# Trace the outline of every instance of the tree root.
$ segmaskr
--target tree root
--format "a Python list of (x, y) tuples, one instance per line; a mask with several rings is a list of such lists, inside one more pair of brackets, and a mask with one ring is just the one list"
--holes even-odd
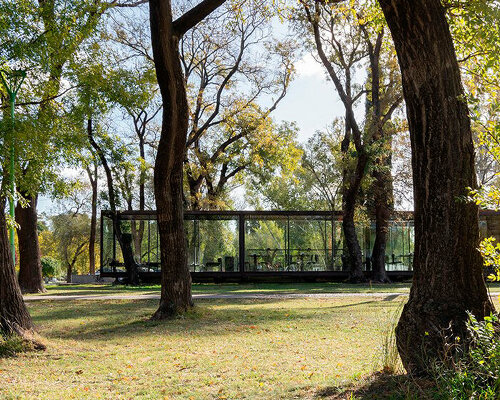
[(151, 320), (155, 321), (173, 319), (177, 317), (182, 315), (195, 306), (192, 300), (191, 300), (188, 306), (180, 307), (176, 306), (174, 303), (170, 303), (166, 304), (161, 301), (159, 307), (156, 311), (151, 317)]
[(22, 341), (30, 348), (37, 351), (43, 351), (47, 348), (45, 344), (41, 341), (41, 339), (38, 334), (32, 329), (28, 330), (24, 329), (17, 324), (13, 322), (10, 326), (13, 333), (21, 338)]

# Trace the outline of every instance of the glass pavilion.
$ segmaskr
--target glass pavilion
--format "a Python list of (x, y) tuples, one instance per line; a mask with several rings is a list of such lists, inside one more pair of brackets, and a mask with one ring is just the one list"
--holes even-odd
[[(337, 212), (314, 211), (193, 211), (185, 213), (185, 227), (188, 250), (188, 264), (194, 281), (226, 280), (239, 281), (286, 277), (293, 280), (332, 280), (345, 278), (348, 272), (347, 259), (344, 252), (345, 245), (342, 230), (341, 214)], [(160, 274), (160, 258), (158, 229), (155, 211), (132, 211), (118, 212), (115, 217), (110, 211), (103, 211), (101, 221), (101, 276), (125, 277), (125, 268), (119, 244), (114, 231), (113, 218), (117, 218), (123, 234), (131, 236), (135, 260), (142, 279), (158, 279)], [(391, 222), (386, 253), (386, 269), (392, 277), (411, 277), (413, 253), (414, 231), (411, 212), (397, 212)], [(370, 271), (370, 256), (375, 236), (374, 222), (358, 222), (358, 237), (362, 250), (365, 271)]]

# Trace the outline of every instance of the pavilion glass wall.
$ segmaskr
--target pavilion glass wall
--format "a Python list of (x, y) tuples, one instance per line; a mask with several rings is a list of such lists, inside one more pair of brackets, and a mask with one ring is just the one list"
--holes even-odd
[(116, 258), (114, 249), (115, 243), (113, 224), (112, 219), (106, 216), (102, 215), (101, 226), (101, 268), (103, 272), (113, 272), (113, 266), (115, 263)]
[(334, 225), (331, 218), (308, 216), (288, 216), (284, 215), (272, 216), (246, 215), (245, 220), (245, 271), (256, 272), (291, 271), (333, 271), (333, 246)]
[[(386, 253), (386, 271), (411, 271), (414, 251), (414, 228), (413, 221), (403, 220), (394, 220), (390, 222), (387, 240)], [(376, 233), (374, 222), (361, 221), (356, 224), (358, 241), (362, 252), (363, 270), (370, 270), (371, 266), (370, 261)], [(348, 269), (347, 254), (347, 250), (344, 238), (341, 221), (335, 221), (334, 248), (334, 253), (333, 269), (339, 271)]]
[(414, 243), (414, 226), (413, 221), (403, 220), (398, 221), (392, 221), (389, 228), (389, 235), (387, 239), (386, 258), (386, 271), (411, 271), (413, 267)]
[[(347, 268), (344, 236), (342, 230), (342, 221), (331, 216), (297, 215), (261, 215), (244, 213), (240, 215), (207, 214), (186, 215), (185, 226), (188, 254), (188, 265), (191, 272), (240, 272), (240, 240), (239, 223), (243, 220), (244, 255), (244, 271), (251, 272), (296, 271), (341, 271)], [(121, 230), (124, 235), (132, 235), (134, 257), (142, 272), (160, 272), (159, 237), (157, 223), (153, 215), (136, 217), (132, 214), (121, 217)], [(386, 270), (391, 271), (412, 270), (412, 264), (414, 248), (414, 228), (412, 220), (396, 220), (391, 222), (386, 251)], [(123, 258), (119, 244), (114, 235), (112, 219), (106, 215), (102, 215), (102, 254), (101, 263), (103, 272), (124, 272)], [(375, 224), (369, 222), (363, 223), (359, 222), (357, 227), (359, 242), (362, 250), (365, 269), (371, 268), (369, 261), (375, 238)]]
[(213, 215), (209, 215), (203, 216), (197, 215), (195, 216), (186, 216), (185, 224), (186, 236), (188, 248), (188, 265), (191, 272), (234, 272), (239, 271), (239, 224), (238, 217), (233, 216)]
[[(135, 262), (139, 265), (140, 272), (156, 272), (160, 270), (159, 238), (156, 219), (142, 218), (135, 219), (129, 216), (120, 220), (121, 231), (123, 236), (129, 236), (128, 240), (132, 240), (132, 247)], [(122, 252), (118, 241), (115, 235), (112, 218), (102, 214), (102, 257), (101, 264), (104, 272), (125, 272)]]

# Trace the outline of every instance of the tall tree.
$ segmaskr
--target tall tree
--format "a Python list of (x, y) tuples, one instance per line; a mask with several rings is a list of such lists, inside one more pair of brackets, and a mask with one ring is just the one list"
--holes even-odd
[[(10, 121), (7, 117), (1, 121), (0, 130), (0, 140), (2, 147), (0, 163), (1, 167), (0, 200), (0, 335), (8, 335), (17, 334), (25, 337), (25, 332), (31, 330), (33, 326), (30, 315), (25, 305), (17, 279), (13, 259), (10, 248), (10, 244), (7, 233), (7, 221), (5, 213), (5, 205), (8, 191), (6, 186), (9, 184), (8, 173), (8, 161), (9, 157), (7, 145), (11, 139), (10, 135), (5, 134), (9, 131), (6, 127), (10, 125)], [(5, 104), (5, 97), (2, 96), (2, 103)], [(15, 221), (9, 221), (11, 225)]]
[[(376, 224), (376, 238), (373, 251), (374, 271), (374, 278), (380, 281), (387, 281), (385, 270), (385, 249), (389, 224), (392, 208), (392, 183), (390, 167), (391, 141), (392, 132), (388, 126), (394, 112), (403, 100), (396, 89), (399, 81), (397, 74), (383, 71), (381, 61), (390, 58), (383, 54), (384, 34), (383, 27), (378, 26), (376, 13), (370, 5), (363, 7), (355, 1), (348, 6), (328, 3), (301, 1), (304, 18), (304, 26), (312, 37), (311, 43), (335, 88), (345, 108), (345, 130), (341, 145), (341, 151), (344, 156), (342, 194), (343, 227), (350, 275), (349, 279), (354, 282), (364, 280), (362, 253), (357, 236), (354, 216), (363, 183), (366, 179), (368, 170), (372, 170), (373, 179), (374, 209)], [(361, 63), (367, 63), (368, 75), (365, 87), (360, 87), (355, 70)], [(364, 124), (356, 117), (356, 105), (366, 93), (366, 112)]]
[(14, 267), (7, 234), (7, 227), (5, 215), (5, 197), (0, 205), (0, 333), (10, 335), (14, 333), (24, 335), (24, 331), (31, 330), (33, 326), (30, 315), (25, 305), (17, 280)]
[(133, 285), (139, 284), (138, 267), (133, 251), (132, 234), (124, 231), (122, 224), (117, 215), (117, 195), (112, 170), (102, 146), (95, 140), (95, 129), (91, 115), (87, 120), (87, 135), (90, 145), (97, 155), (104, 169), (105, 173), (108, 191), (108, 197), (110, 208), (113, 214), (113, 226), (116, 237), (123, 255), (125, 268), (127, 273), (127, 283)]
[(405, 367), (410, 373), (421, 374), (430, 373), (431, 360), (444, 356), (443, 331), (449, 328), (454, 336), (467, 337), (465, 325), (467, 309), (480, 319), (493, 310), (483, 279), (481, 258), (477, 249), (479, 238), (477, 206), (460, 200), (467, 192), (467, 188), (475, 188), (474, 151), (469, 116), (452, 39), (443, 6), (439, 0), (379, 0), (394, 41), (401, 70), (411, 141), (415, 210), (415, 240), (414, 275), (409, 300), (405, 306), (396, 329), (397, 346)]
[[(149, 172), (151, 168), (146, 156), (147, 144), (150, 135), (152, 122), (158, 113), (160, 108), (157, 101), (154, 72), (150, 62), (136, 62), (128, 69), (115, 67), (114, 60), (116, 56), (107, 48), (100, 46), (96, 55), (75, 69), (75, 76), (80, 88), (72, 111), (79, 131), (84, 124), (87, 142), (91, 146), (91, 152), (104, 170), (109, 206), (114, 216), (114, 231), (122, 253), (129, 284), (138, 284), (137, 266), (141, 261), (141, 251), (145, 225), (143, 221), (137, 223), (132, 221), (130, 227), (117, 220), (117, 212), (124, 207), (132, 211), (137, 205), (141, 211), (146, 208), (146, 185), (150, 176)], [(89, 163), (87, 152), (79, 160), (86, 168)], [(116, 121), (121, 112), (125, 130)], [(132, 139), (127, 137), (128, 131), (133, 131)], [(119, 132), (110, 136), (109, 131)]]
[(183, 167), (189, 120), (189, 111), (184, 78), (179, 55), (179, 40), (184, 34), (221, 5), (225, 0), (204, 0), (174, 21), (170, 0), (151, 0), (150, 5), (150, 15), (151, 37), (157, 78), (163, 101), (162, 128), (154, 170), (154, 185), (160, 241), (162, 283), (160, 305), (153, 318), (158, 319), (168, 318), (185, 311), (193, 305), (191, 290), (191, 278), (187, 264), (187, 253), (185, 237), (183, 214)]
[[(20, 253), (20, 267), (19, 282), (24, 292), (44, 291), (41, 275), (40, 253), (36, 227), (36, 200), (39, 193), (46, 189), (47, 178), (56, 167), (56, 163), (67, 143), (58, 140), (55, 136), (64, 125), (58, 123), (61, 117), (54, 100), (67, 89), (61, 85), (69, 63), (78, 57), (78, 50), (83, 42), (93, 33), (102, 15), (113, 4), (100, 1), (70, 1), (48, 0), (36, 2), (31, 0), (24, 2), (5, 1), (1, 3), (0, 10), (3, 17), (15, 22), (5, 31), (7, 38), (1, 40), (9, 44), (1, 48), (8, 63), (26, 68), (29, 74), (27, 85), (30, 89), (26, 111), (36, 123), (37, 135), (31, 135), (31, 140), (25, 141), (19, 151), (18, 163), (21, 167), (21, 174), (17, 174), (19, 191), (28, 201), (27, 207), (17, 206), (19, 244), (24, 248)], [(45, 145), (41, 152), (40, 142)]]
[(87, 249), (89, 244), (89, 238), (88, 234), (90, 229), (90, 220), (87, 214), (69, 212), (53, 216), (51, 220), (53, 228), (53, 236), (57, 244), (58, 252), (61, 259), (62, 263), (66, 268), (67, 282), (71, 283), (74, 272), (75, 266), (84, 253)]
[(245, 172), (275, 167), (270, 160), (287, 162), (286, 149), (278, 153), (278, 146), (288, 141), (280, 139), (280, 133), (287, 133), (284, 129), (269, 130), (271, 123), (269, 117), (285, 96), (293, 74), (293, 42), (275, 40), (270, 33), (271, 11), (264, 0), (248, 0), (235, 7), (229, 4), (211, 15), (183, 36), (180, 43), (180, 57), (187, 86), (190, 114), (185, 165), (185, 176), (188, 189), (186, 200), (191, 209), (223, 208), (225, 204), (224, 197), (233, 181), (240, 181)]
[[(135, 66), (134, 70), (128, 70), (117, 68), (104, 76), (100, 77), (100, 88), (102, 95), (118, 108), (124, 110), (128, 121), (132, 121), (134, 136), (132, 143), (137, 145), (139, 151), (135, 166), (127, 169), (127, 173), (116, 173), (118, 185), (129, 210), (136, 209), (142, 211), (146, 209), (146, 185), (151, 178), (151, 165), (149, 160), (154, 157), (147, 157), (148, 143), (154, 122), (161, 109), (161, 104), (158, 104), (158, 93), (156, 79), (152, 62), (146, 58), (141, 64)], [(141, 259), (141, 249), (145, 226), (144, 220), (137, 223), (132, 221), (131, 226), (135, 255), (139, 263)], [(139, 194), (136, 196), (137, 186)]]

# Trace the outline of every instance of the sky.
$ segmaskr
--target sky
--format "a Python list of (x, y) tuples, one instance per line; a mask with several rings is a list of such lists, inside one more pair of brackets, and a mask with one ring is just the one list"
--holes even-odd
[(299, 141), (304, 142), (318, 130), (324, 130), (337, 117), (344, 115), (344, 109), (331, 81), (327, 81), (323, 67), (313, 58), (311, 54), (306, 54), (296, 63), (297, 77), (291, 84), (287, 95), (272, 116), (277, 120), (295, 121), (300, 130)]

